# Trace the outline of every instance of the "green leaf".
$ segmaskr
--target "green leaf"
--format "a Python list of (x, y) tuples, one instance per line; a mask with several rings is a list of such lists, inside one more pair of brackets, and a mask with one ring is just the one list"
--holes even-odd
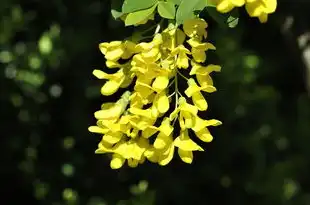
[(228, 27), (233, 28), (237, 26), (239, 21), (239, 13), (237, 9), (234, 9), (230, 14), (230, 15), (227, 20)]
[(216, 7), (216, 5), (215, 1), (206, 0), (206, 6), (209, 7)]
[(154, 5), (159, 1), (157, 0), (125, 0), (122, 6), (122, 12), (125, 13), (131, 13), (137, 11), (146, 9), (152, 7)]
[(171, 2), (166, 2), (160, 1), (158, 5), (158, 13), (159, 13), (161, 17), (169, 19), (173, 19), (175, 18), (176, 8), (175, 10), (175, 5)]
[(113, 10), (112, 8), (111, 13), (114, 19), (117, 19), (123, 15), (123, 13), (116, 10)]
[(180, 4), (182, 0), (167, 0), (167, 2), (170, 2), (176, 4), (174, 5), (179, 5)]
[(140, 22), (141, 22), (147, 18), (153, 13), (156, 8), (157, 4), (155, 4), (150, 8), (138, 11), (131, 13), (128, 14), (125, 20), (125, 25), (128, 26), (136, 24)]
[(229, 16), (227, 20), (228, 26), (228, 27), (233, 28), (237, 26), (238, 24), (239, 18), (237, 17)]
[(116, 19), (123, 15), (122, 10), (121, 12), (122, 8), (122, 0), (113, 0), (111, 4), (111, 13), (114, 18), (115, 19)]
[(182, 0), (182, 2), (180, 4), (176, 13), (176, 20), (178, 24), (182, 24), (185, 20), (195, 18), (194, 12), (203, 10), (206, 6), (207, 5), (207, 1), (205, 0)]

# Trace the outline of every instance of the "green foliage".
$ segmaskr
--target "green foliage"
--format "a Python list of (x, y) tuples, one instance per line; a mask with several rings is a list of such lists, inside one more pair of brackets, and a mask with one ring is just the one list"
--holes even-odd
[(195, 16), (194, 12), (197, 11), (201, 11), (207, 4), (206, 0), (182, 0), (180, 4), (176, 13), (176, 21), (178, 24), (182, 24), (185, 20), (195, 18)]
[(122, 12), (125, 13), (130, 13), (145, 9), (152, 7), (159, 1), (157, 0), (124, 0), (124, 2), (122, 8)]
[(112, 0), (111, 7), (111, 13), (114, 18), (115, 19), (116, 19), (123, 15), (122, 9), (123, 1), (124, 0)]
[(180, 4), (182, 0), (167, 0), (167, 2), (171, 2), (175, 4), (175, 5), (179, 5)]
[(125, 20), (125, 25), (128, 26), (136, 24), (141, 22), (149, 17), (155, 10), (157, 6), (156, 4), (151, 7), (147, 9), (142, 10), (134, 12), (128, 14)]
[(209, 14), (220, 26), (233, 28), (237, 26), (239, 19), (238, 15), (238, 11), (239, 10), (235, 9), (231, 12), (227, 14), (222, 14), (216, 11), (215, 5), (207, 0), (169, 0), (165, 1), (161, 0), (126, 0), (122, 2), (122, 0), (113, 0), (112, 3), (111, 15), (116, 19), (124, 14), (128, 14), (125, 21), (125, 25), (128, 26), (134, 25), (145, 20), (154, 12), (157, 6), (157, 11), (159, 15), (163, 18), (173, 20), (175, 19), (176, 23), (180, 25), (187, 19), (192, 19), (198, 16), (200, 12), (207, 8), (206, 10)]
[(174, 3), (170, 2), (168, 2), (160, 1), (158, 4), (158, 12), (161, 17), (169, 19), (174, 19), (175, 17), (176, 9)]
[(227, 20), (228, 27), (233, 28), (237, 26), (239, 21), (239, 18), (234, 16), (229, 16)]

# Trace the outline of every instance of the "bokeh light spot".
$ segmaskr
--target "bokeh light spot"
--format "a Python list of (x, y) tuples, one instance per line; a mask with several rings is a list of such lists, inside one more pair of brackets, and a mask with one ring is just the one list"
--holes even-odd
[(17, 94), (12, 94), (11, 99), (12, 104), (16, 107), (20, 107), (23, 103), (23, 99), (21, 95)]
[(65, 176), (69, 177), (73, 176), (75, 170), (73, 166), (70, 164), (64, 164), (62, 167), (62, 172)]
[(41, 53), (46, 55), (51, 53), (51, 52), (53, 48), (53, 44), (51, 39), (47, 34), (43, 34), (39, 40), (38, 45), (39, 49)]
[(52, 85), (49, 90), (51, 96), (57, 98), (61, 96), (62, 92), (62, 87), (58, 85)]
[(67, 201), (68, 202), (73, 202), (77, 201), (77, 196), (78, 198), (77, 192), (73, 190), (70, 188), (66, 188), (65, 190), (64, 188), (62, 195), (63, 199)]
[(260, 61), (259, 57), (255, 55), (248, 55), (244, 57), (243, 61), (244, 65), (246, 68), (255, 69), (259, 67)]
[(284, 196), (286, 199), (290, 199), (294, 196), (295, 196), (299, 189), (299, 186), (295, 181), (291, 179), (287, 179), (286, 181), (285, 179), (283, 186), (284, 192)]
[(23, 122), (29, 122), (30, 120), (30, 115), (28, 110), (21, 110), (18, 115), (19, 120)]
[(75, 139), (72, 137), (66, 137), (63, 142), (63, 145), (65, 149), (69, 149), (73, 148), (75, 143)]
[(132, 185), (130, 188), (130, 192), (135, 195), (138, 195), (143, 193), (147, 191), (148, 186), (148, 182), (146, 180), (142, 180), (136, 185)]
[(7, 51), (3, 51), (1, 52), (0, 53), (0, 62), (5, 63), (9, 63), (13, 60), (13, 56), (11, 52)]
[(220, 180), (221, 185), (226, 188), (230, 187), (231, 185), (231, 178), (227, 176), (223, 176)]
[(33, 184), (34, 188), (34, 194), (37, 199), (41, 200), (45, 198), (48, 193), (49, 188), (47, 184), (45, 183), (43, 183), (37, 180), (37, 182), (36, 180)]
[(284, 150), (288, 148), (289, 144), (289, 143), (288, 139), (283, 137), (284, 138), (281, 138), (275, 141), (275, 143), (278, 149), (280, 150)]
[(29, 66), (30, 68), (35, 70), (41, 67), (42, 63), (41, 59), (37, 56), (29, 56), (28, 61)]
[(16, 77), (17, 73), (16, 67), (13, 65), (8, 65), (5, 69), (5, 75), (7, 78), (12, 79)]
[(30, 159), (35, 159), (37, 156), (37, 150), (35, 148), (31, 147), (27, 147), (25, 151), (26, 153), (26, 157)]

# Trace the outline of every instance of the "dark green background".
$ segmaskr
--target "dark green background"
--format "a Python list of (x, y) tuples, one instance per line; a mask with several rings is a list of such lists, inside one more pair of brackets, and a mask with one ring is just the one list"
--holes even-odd
[(303, 59), (310, 47), (310, 5), (307, 1), (285, 0), (279, 1), (278, 12), (271, 16), (268, 24), (260, 24), (257, 19), (250, 19), (242, 8), (240, 21), (237, 29), (221, 29), (210, 19), (209, 39), (217, 46), (217, 58), (223, 67), (222, 72), (215, 75), (215, 83), (218, 91), (208, 97), (210, 105), (207, 117), (223, 120), (223, 125), (212, 130), (215, 138), (213, 143), (203, 145), (205, 152), (195, 153), (195, 159), (192, 165), (183, 164), (177, 155), (171, 164), (165, 167), (147, 163), (135, 169), (125, 168), (116, 171), (109, 169), (109, 156), (93, 154), (101, 137), (87, 132), (87, 127), (95, 122), (93, 115), (103, 101), (114, 99), (101, 97), (99, 92), (101, 83), (91, 75), (93, 69), (104, 68), (104, 59), (97, 47), (99, 43), (105, 41), (118, 40), (130, 35), (131, 29), (123, 26), (122, 22), (114, 21), (110, 15), (110, 1), (81, 1), (0, 0), (0, 53), (1, 151), (1, 205), (29, 204), (64, 205), (68, 204), (93, 205), (169, 205), (173, 204), (182, 205), (195, 204), (226, 205), (310, 205), (309, 169), (310, 149), (310, 101), (309, 97), (310, 73), (309, 59)]

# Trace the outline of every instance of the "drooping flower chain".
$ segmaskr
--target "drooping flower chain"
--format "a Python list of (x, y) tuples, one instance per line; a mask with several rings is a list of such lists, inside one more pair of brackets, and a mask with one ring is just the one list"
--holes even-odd
[[(134, 83), (133, 91), (125, 91), (118, 101), (111, 103), (104, 103), (99, 111), (95, 112), (95, 116), (98, 125), (89, 127), (89, 131), (104, 135), (95, 153), (112, 153), (112, 159), (110, 165), (112, 169), (119, 169), (127, 160), (129, 167), (135, 167), (147, 160), (160, 165), (166, 165), (173, 159), (175, 148), (184, 163), (193, 163), (193, 151), (203, 151), (203, 148), (190, 138), (189, 131), (193, 132), (198, 139), (204, 142), (211, 142), (213, 138), (209, 131), (207, 126), (217, 126), (222, 123), (216, 119), (206, 120), (199, 117), (198, 112), (207, 110), (208, 106), (202, 92), (211, 93), (216, 91), (210, 74), (221, 70), (221, 66), (212, 64), (205, 66), (201, 64), (207, 60), (206, 51), (215, 49), (214, 45), (206, 41), (207, 35), (207, 23), (202, 19), (192, 19), (183, 23), (183, 30), (171, 25), (160, 33), (155, 34), (152, 41), (136, 43), (129, 41), (113, 41), (109, 43), (102, 43), (98, 46), (106, 59), (106, 68), (117, 70), (112, 75), (100, 70), (94, 70), (93, 74), (98, 78), (106, 81), (101, 89), (102, 95), (106, 96), (114, 94), (121, 88), (127, 88), (130, 84)], [(186, 80), (188, 86), (183, 95), (179, 89), (180, 80)], [(180, 71), (181, 69), (189, 74), (190, 78), (185, 77)], [(189, 50), (184, 45), (185, 41), (191, 48)], [(178, 121), (179, 128), (175, 129), (176, 121)], [(190, 98), (193, 104), (188, 103)]]

